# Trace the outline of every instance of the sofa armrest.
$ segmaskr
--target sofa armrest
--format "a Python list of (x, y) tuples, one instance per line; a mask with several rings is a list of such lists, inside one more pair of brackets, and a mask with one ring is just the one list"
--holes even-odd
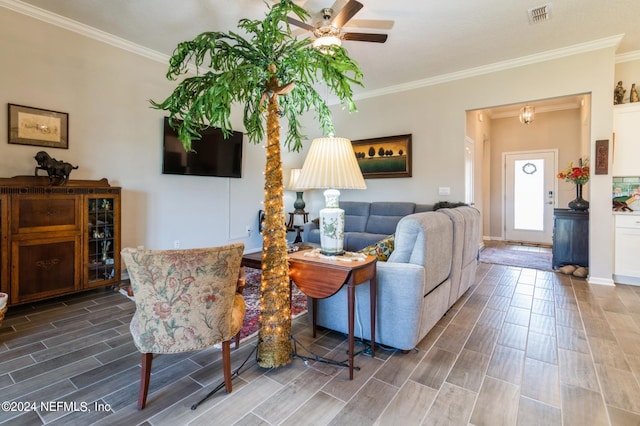
[(405, 350), (413, 348), (420, 339), (424, 300), (425, 270), (422, 266), (408, 263), (384, 262), (378, 262), (377, 267), (378, 290), (377, 305), (377, 331), (380, 341), (390, 346)]
[(421, 290), (424, 286), (424, 267), (417, 264), (398, 262), (385, 262), (376, 262), (378, 281), (392, 282), (394, 279), (398, 281), (406, 281), (405, 284), (411, 287), (416, 287), (416, 290)]
[(393, 300), (403, 305), (407, 303), (419, 305), (424, 295), (425, 269), (420, 265), (408, 263), (384, 262), (377, 262), (377, 275), (379, 299), (391, 295), (386, 293), (393, 292)]

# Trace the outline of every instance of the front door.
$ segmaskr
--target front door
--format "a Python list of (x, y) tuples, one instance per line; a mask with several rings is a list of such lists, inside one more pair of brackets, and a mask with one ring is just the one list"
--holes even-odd
[(557, 153), (554, 149), (550, 151), (533, 151), (504, 154), (505, 183), (504, 188), (505, 212), (505, 239), (509, 241), (516, 241), (533, 243), (552, 244), (553, 222), (553, 211), (555, 204), (555, 189), (557, 183), (555, 177)]

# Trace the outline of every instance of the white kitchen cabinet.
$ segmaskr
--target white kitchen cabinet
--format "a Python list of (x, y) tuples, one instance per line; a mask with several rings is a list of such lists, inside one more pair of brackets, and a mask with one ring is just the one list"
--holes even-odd
[(614, 282), (622, 284), (640, 285), (640, 263), (638, 260), (638, 253), (640, 253), (640, 214), (628, 213), (615, 214), (615, 251), (614, 274)]
[(613, 127), (615, 135), (613, 150), (613, 156), (612, 171), (614, 176), (640, 176), (640, 103), (631, 103), (614, 106), (614, 114)]

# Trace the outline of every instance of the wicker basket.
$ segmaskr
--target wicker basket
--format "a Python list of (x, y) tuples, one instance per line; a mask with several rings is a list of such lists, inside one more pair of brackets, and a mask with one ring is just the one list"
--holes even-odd
[(5, 306), (4, 308), (0, 309), (0, 326), (2, 326), (2, 324), (5, 314), (7, 311), (7, 307)]

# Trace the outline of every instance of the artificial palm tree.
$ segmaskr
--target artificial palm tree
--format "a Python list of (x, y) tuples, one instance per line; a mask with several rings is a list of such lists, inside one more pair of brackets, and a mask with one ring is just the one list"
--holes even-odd
[(325, 135), (334, 133), (329, 109), (314, 85), (326, 85), (350, 111), (356, 110), (352, 98), (352, 84), (361, 84), (362, 74), (357, 63), (350, 58), (342, 47), (334, 46), (322, 51), (313, 48), (308, 39), (298, 40), (292, 36), (286, 15), (293, 14), (303, 21), (309, 16), (306, 11), (289, 0), (283, 0), (273, 6), (262, 21), (242, 19), (237, 26), (247, 34), (246, 38), (237, 33), (206, 32), (189, 41), (178, 44), (171, 58), (167, 78), (173, 80), (189, 71), (189, 64), (193, 63), (197, 69), (196, 75), (185, 78), (167, 99), (160, 103), (152, 102), (153, 107), (168, 111), (186, 151), (191, 149), (191, 140), (200, 138), (199, 131), (208, 126), (220, 127), (227, 135), (232, 129), (230, 118), (231, 108), (234, 103), (244, 104), (243, 122), (250, 141), (258, 144), (264, 140), (266, 115), (267, 156), (265, 171), (265, 214), (261, 290), (261, 308), (258, 353), (259, 366), (276, 367), (290, 362), (291, 346), (290, 299), (287, 258), (286, 227), (284, 221), (283, 186), (279, 119), (282, 115), (288, 119), (288, 130), (284, 146), (297, 152), (302, 146), (299, 117), (313, 108)]

